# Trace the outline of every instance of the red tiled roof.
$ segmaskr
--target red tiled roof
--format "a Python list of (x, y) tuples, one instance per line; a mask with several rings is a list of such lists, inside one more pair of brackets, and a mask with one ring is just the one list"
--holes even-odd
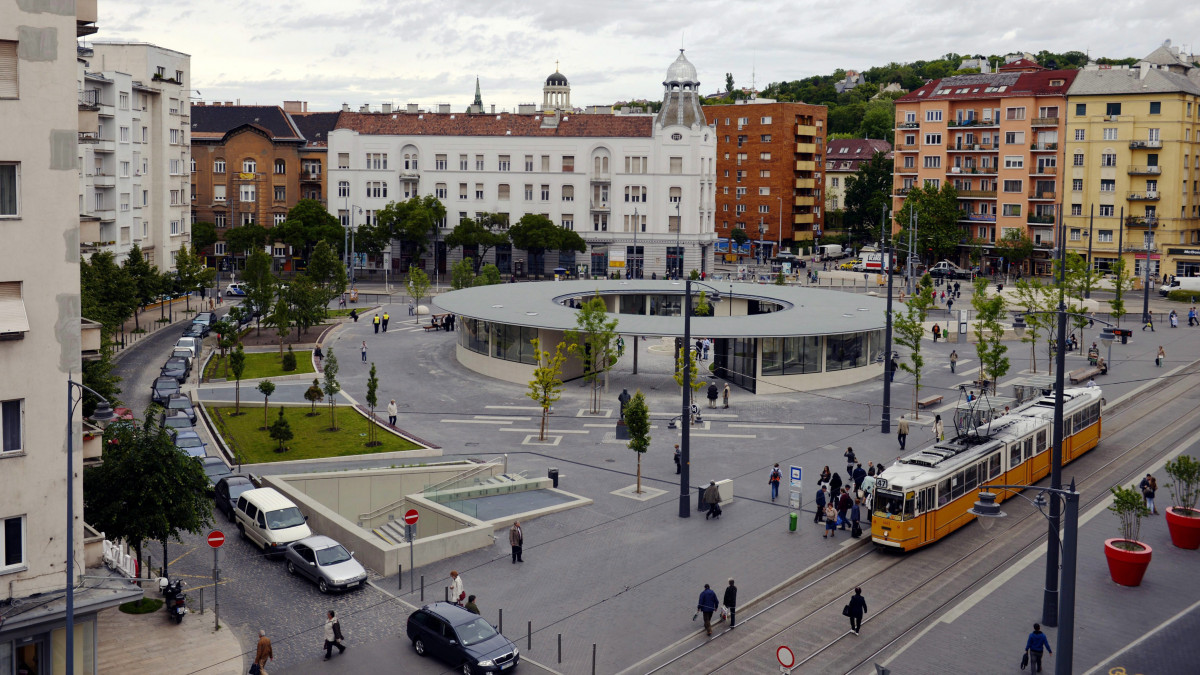
[(999, 66), (998, 71), (1003, 72), (1037, 70), (1044, 70), (1046, 69), (1035, 62), (1022, 58)]
[[(950, 100), (991, 99), (1035, 95), (1065, 95), (1077, 74), (1078, 70), (1042, 70), (1034, 72), (1009, 72), (994, 74), (975, 74), (956, 76), (934, 80), (896, 100), (902, 103), (918, 102), (924, 100)], [(1051, 85), (1054, 80), (1061, 80), (1061, 84)], [(936, 93), (948, 89), (949, 93)]]
[[(873, 139), (836, 139), (828, 142), (825, 157), (826, 171), (849, 172), (857, 171), (861, 164), (871, 159), (876, 152), (890, 153), (892, 148), (891, 143), (885, 140)], [(847, 152), (842, 152), (843, 147)]]
[(336, 128), (353, 130), (363, 134), (382, 135), (435, 136), (526, 136), (551, 137), (652, 137), (654, 116), (583, 114), (569, 114), (562, 117), (556, 127), (542, 127), (542, 115), (526, 115), (507, 113), (488, 114), (446, 113), (343, 113), (339, 117)]

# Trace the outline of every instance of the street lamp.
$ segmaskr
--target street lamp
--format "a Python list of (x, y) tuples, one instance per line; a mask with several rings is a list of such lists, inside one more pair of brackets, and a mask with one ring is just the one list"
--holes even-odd
[[(1078, 538), (1078, 519), (1079, 495), (1073, 479), (1068, 489), (1041, 488), (1033, 500), (1018, 492), (1012, 493), (1033, 503), (1041, 514), (1050, 521), (1052, 528), (1057, 528), (1056, 515), (1060, 498), (1065, 505), (1065, 516), (1063, 546), (1061, 623), (1057, 637), (1057, 653), (1055, 661), (1055, 675), (1068, 675), (1072, 672), (1074, 619)], [(977, 517), (978, 522), (987, 531), (994, 522), (1006, 515), (995, 502), (996, 494), (982, 490), (977, 501), (969, 512)], [(1013, 485), (987, 485), (987, 489), (1024, 490), (1035, 486)], [(1051, 495), (1051, 515), (1047, 516), (1042, 510), (1047, 503), (1046, 494)], [(1052, 540), (1051, 545), (1057, 546), (1057, 542)], [(1052, 572), (1048, 566), (1048, 575)], [(1045, 624), (1051, 626), (1058, 624)]]
[(761, 217), (758, 229), (760, 237), (758, 243), (759, 262), (760, 266), (765, 263), (766, 258), (765, 254), (764, 241), (765, 233), (768, 228)]
[(893, 375), (894, 365), (892, 357), (893, 322), (893, 276), (890, 263), (893, 255), (890, 233), (885, 220), (881, 225), (881, 235), (884, 239), (884, 246), (881, 246), (881, 272), (886, 273), (888, 281), (886, 307), (885, 344), (884, 359), (883, 398), (881, 427), (881, 433), (890, 434), (891, 414), (891, 383)]
[[(680, 464), (679, 518), (690, 518), (690, 488), (689, 484), (690, 472), (690, 431), (692, 406), (691, 397), (690, 347), (691, 293), (693, 284), (710, 289), (714, 294), (713, 299), (715, 303), (721, 295), (713, 286), (689, 279), (685, 279), (685, 292), (683, 300), (684, 331), (682, 349), (682, 396), (681, 419)], [(732, 304), (732, 295), (729, 302)]]
[(1142, 321), (1144, 325), (1150, 322), (1150, 317), (1148, 305), (1149, 299), (1150, 270), (1151, 256), (1154, 249), (1153, 236), (1153, 229), (1155, 225), (1155, 217), (1147, 215), (1146, 220), (1147, 231), (1145, 235), (1146, 256), (1144, 269), (1143, 292), (1144, 290)]
[[(74, 496), (73, 491), (74, 477), (73, 454), (73, 417), (75, 406), (83, 399), (83, 392), (88, 392), (97, 397), (99, 402), (90, 419), (99, 422), (111, 421), (115, 416), (111, 404), (106, 398), (85, 385), (67, 379), (68, 398), (67, 405), (67, 515), (66, 566), (67, 582), (66, 586), (65, 643), (65, 672), (74, 674), (74, 523)], [(80, 390), (80, 395), (77, 399), (74, 395), (76, 387)]]

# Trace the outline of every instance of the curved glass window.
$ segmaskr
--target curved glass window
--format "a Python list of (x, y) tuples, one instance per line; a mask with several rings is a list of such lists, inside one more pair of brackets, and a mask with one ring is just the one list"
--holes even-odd
[(821, 336), (797, 336), (785, 338), (763, 338), (763, 365), (762, 372), (764, 376), (805, 374), (821, 372)]
[(865, 366), (867, 361), (866, 352), (866, 334), (862, 333), (834, 335), (826, 336), (826, 371), (834, 371)]
[(460, 333), (460, 344), (467, 349), (485, 355), (489, 355), (489, 323), (481, 320), (463, 317)]
[(503, 324), (491, 324), (492, 347), (491, 356), (495, 358), (536, 365), (537, 361), (532, 342), (538, 335), (537, 328)]

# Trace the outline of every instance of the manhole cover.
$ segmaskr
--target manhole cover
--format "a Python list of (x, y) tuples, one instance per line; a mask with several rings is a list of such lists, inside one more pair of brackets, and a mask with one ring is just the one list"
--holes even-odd
[(609, 458), (610, 459), (606, 459), (605, 462), (612, 463), (616, 461), (617, 460), (613, 459)]
[(480, 444), (477, 442), (467, 442), (465, 445), (468, 447), (472, 447), (477, 446)]

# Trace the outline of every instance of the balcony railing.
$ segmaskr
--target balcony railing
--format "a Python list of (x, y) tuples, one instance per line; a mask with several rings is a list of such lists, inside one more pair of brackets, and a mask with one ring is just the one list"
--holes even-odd
[(1030, 190), (1028, 195), (1030, 199), (1047, 200), (1051, 200), (1056, 199), (1056, 192), (1052, 190), (1038, 190)]
[(1058, 142), (1035, 142), (1031, 144), (1031, 150), (1036, 151), (1053, 151), (1058, 149)]
[(1127, 170), (1129, 175), (1161, 175), (1161, 166), (1150, 166), (1130, 165)]
[(950, 167), (947, 172), (951, 174), (960, 175), (968, 174), (969, 175), (994, 175), (997, 173), (997, 169), (990, 167)]
[(592, 202), (590, 209), (591, 211), (602, 212), (607, 212), (610, 210), (610, 206), (608, 202)]
[(1031, 126), (1057, 126), (1059, 123), (1059, 118), (1055, 117), (1039, 117), (1031, 119)]
[(1143, 227), (1152, 229), (1158, 225), (1157, 218), (1147, 218), (1143, 216), (1127, 216), (1124, 223), (1126, 227), (1133, 227), (1138, 228)]
[(80, 109), (91, 110), (99, 110), (100, 106), (99, 97), (99, 90), (95, 89), (78, 90), (78, 104)]
[(321, 173), (312, 171), (303, 171), (301, 174), (301, 180), (307, 182), (321, 182)]
[(902, 123), (898, 123), (896, 128), (901, 129), (914, 129), (919, 128), (919, 122), (904, 122)]
[(1129, 149), (1158, 149), (1162, 148), (1162, 140), (1134, 140), (1129, 143)]
[(998, 121), (994, 121), (989, 119), (980, 120), (970, 119), (965, 120), (951, 120), (947, 123), (949, 127), (966, 127), (989, 126), (998, 126)]
[(78, 143), (97, 143), (103, 140), (98, 132), (82, 132), (78, 132)]
[(1155, 201), (1159, 200), (1159, 193), (1156, 191), (1136, 191), (1127, 193), (1127, 201)]
[(996, 222), (997, 218), (995, 214), (979, 214), (963, 213), (960, 219), (975, 222)]
[(958, 190), (958, 197), (975, 198), (996, 198), (997, 194), (997, 190), (994, 189), (990, 190)]
[(994, 152), (995, 148), (989, 143), (970, 143), (954, 141), (947, 144), (947, 150), (952, 151)]
[(895, 148), (896, 151), (903, 152), (915, 152), (919, 150), (919, 146), (915, 144), (898, 144)]
[(1030, 175), (1057, 175), (1057, 166), (1041, 166), (1034, 168)]
[(1055, 224), (1055, 216), (1051, 214), (1029, 214), (1027, 218), (1027, 223), (1035, 225), (1048, 224)]
[(895, 190), (894, 193), (897, 196), (905, 196), (911, 192), (915, 188), (911, 187), (903, 187)]

